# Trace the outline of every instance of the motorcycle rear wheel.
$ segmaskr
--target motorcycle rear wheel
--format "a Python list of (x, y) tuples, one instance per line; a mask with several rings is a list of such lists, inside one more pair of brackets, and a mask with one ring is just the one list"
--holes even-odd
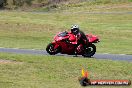
[(59, 53), (60, 49), (59, 47), (56, 49), (54, 49), (54, 47), (55, 45), (51, 43), (49, 43), (46, 48), (47, 53), (51, 54), (49, 55), (54, 55), (58, 53)]
[(85, 49), (84, 54), (81, 55), (85, 57), (90, 57), (94, 55), (96, 51), (96, 46), (94, 44), (91, 44)]

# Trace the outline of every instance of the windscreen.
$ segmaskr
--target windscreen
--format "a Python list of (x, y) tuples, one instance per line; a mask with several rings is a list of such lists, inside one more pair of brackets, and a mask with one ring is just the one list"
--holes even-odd
[(58, 37), (63, 37), (67, 36), (68, 32), (60, 32), (62, 33), (58, 34)]

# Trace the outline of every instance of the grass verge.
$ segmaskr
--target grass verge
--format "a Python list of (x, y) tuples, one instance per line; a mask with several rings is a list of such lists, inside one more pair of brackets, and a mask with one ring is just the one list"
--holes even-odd
[[(42, 56), (28, 55), (10, 54), (0, 53), (0, 60), (12, 61), (9, 63), (0, 63), (0, 84), (1, 88), (46, 88), (81, 88), (81, 87), (78, 81), (78, 77), (82, 76), (81, 75), (81, 71), (82, 67), (87, 70), (89, 71), (89, 75), (90, 79), (132, 79), (132, 63), (130, 62), (121, 61), (103, 60), (97, 60), (93, 58), (92, 59), (88, 58), (87, 59), (85, 58), (67, 57), (57, 56)], [(104, 87), (99, 86), (99, 88), (117, 88), (117, 87), (111, 86), (107, 87), (103, 86)], [(124, 88), (124, 85), (123, 87), (119, 87), (120, 88)], [(131, 88), (131, 86), (127, 87), (130, 88)], [(91, 87), (89, 88), (93, 88), (95, 87)]]

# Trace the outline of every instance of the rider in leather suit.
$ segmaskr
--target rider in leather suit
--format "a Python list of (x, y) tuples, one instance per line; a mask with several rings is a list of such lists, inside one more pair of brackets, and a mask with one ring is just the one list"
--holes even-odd
[[(88, 46), (89, 42), (89, 41), (86, 36), (85, 33), (80, 30), (78, 25), (72, 25), (71, 29), (71, 33), (72, 33), (76, 36), (77, 40), (77, 48), (78, 46), (78, 45), (83, 44), (84, 48), (86, 48)], [(75, 54), (77, 54), (76, 50), (75, 49)]]

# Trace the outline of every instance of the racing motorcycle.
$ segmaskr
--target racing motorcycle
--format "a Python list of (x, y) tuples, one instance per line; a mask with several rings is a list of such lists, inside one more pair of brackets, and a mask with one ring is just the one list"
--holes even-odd
[(82, 44), (77, 45), (77, 39), (75, 35), (69, 32), (65, 32), (67, 31), (63, 32), (59, 32), (54, 38), (54, 41), (48, 44), (46, 48), (47, 53), (51, 54), (49, 55), (54, 55), (58, 53), (71, 55), (75, 55), (75, 50), (77, 51), (77, 55), (81, 55), (85, 57), (90, 57), (94, 55), (96, 51), (96, 45), (95, 47), (94, 43), (98, 43), (99, 42), (99, 38), (97, 36), (90, 34), (86, 34), (87, 39), (88, 37), (89, 42), (88, 46), (84, 48)]

